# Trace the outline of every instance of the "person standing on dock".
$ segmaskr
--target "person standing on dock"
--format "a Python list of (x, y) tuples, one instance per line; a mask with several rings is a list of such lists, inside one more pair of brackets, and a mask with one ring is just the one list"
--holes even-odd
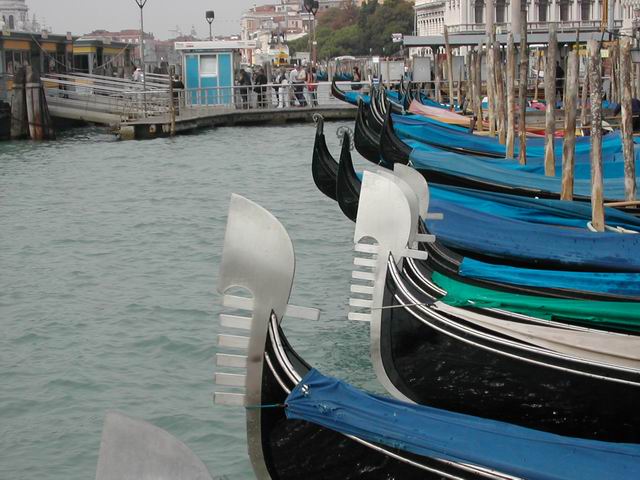
[(262, 67), (257, 70), (257, 74), (255, 78), (254, 85), (255, 85), (254, 90), (257, 94), (258, 99), (257, 100), (258, 104), (258, 108), (267, 108), (267, 101), (266, 88), (265, 86), (268, 82), (267, 78)]
[(284, 68), (281, 68), (275, 80), (276, 85), (278, 88), (278, 101), (277, 108), (285, 108), (289, 103), (289, 83), (287, 74)]
[(236, 76), (236, 82), (239, 87), (240, 85), (239, 91), (241, 99), (241, 109), (249, 109), (248, 93), (249, 95), (249, 87), (251, 84), (251, 80), (248, 73), (244, 69), (240, 69)]
[(355, 66), (354, 68), (353, 66), (353, 77), (352, 90), (360, 90), (362, 87), (362, 76), (360, 72), (359, 67)]
[(318, 107), (317, 90), (317, 73), (315, 67), (311, 67), (308, 72), (306, 81), (307, 85), (307, 91), (309, 92), (310, 102), (313, 107)]

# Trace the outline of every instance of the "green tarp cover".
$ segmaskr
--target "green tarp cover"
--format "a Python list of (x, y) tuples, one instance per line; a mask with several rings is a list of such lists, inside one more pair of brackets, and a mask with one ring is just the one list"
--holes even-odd
[(448, 294), (441, 300), (448, 305), (462, 307), (497, 308), (539, 318), (561, 321), (602, 328), (613, 328), (636, 332), (640, 332), (640, 304), (632, 302), (598, 301), (565, 299), (515, 294), (492, 290), (456, 281), (439, 273), (434, 272), (431, 279)]

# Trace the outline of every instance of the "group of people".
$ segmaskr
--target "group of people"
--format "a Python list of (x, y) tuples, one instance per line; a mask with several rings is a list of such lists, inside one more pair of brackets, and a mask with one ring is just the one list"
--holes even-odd
[[(236, 85), (239, 86), (240, 100), (239, 108), (245, 109), (252, 108), (250, 90), (256, 94), (256, 108), (281, 108), (297, 106), (297, 107), (318, 106), (317, 89), (318, 78), (316, 66), (300, 65), (288, 69), (283, 67), (277, 68), (270, 80), (262, 67), (257, 68), (253, 74), (243, 68), (236, 73)], [(272, 86), (267, 87), (268, 83)]]

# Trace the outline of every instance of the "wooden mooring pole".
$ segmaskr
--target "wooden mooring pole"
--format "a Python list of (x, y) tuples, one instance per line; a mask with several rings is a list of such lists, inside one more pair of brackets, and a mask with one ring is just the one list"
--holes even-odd
[(475, 68), (476, 100), (476, 107), (477, 125), (477, 129), (480, 131), (484, 130), (484, 123), (482, 101), (482, 59), (483, 51), (482, 42), (480, 42), (478, 46), (478, 50), (475, 57)]
[(591, 104), (591, 170), (592, 190), (591, 194), (592, 214), (592, 224), (595, 230), (603, 233), (605, 225), (603, 201), (602, 145), (602, 87), (600, 42), (591, 39), (588, 43), (590, 61), (589, 70), (589, 76)]
[(47, 106), (46, 99), (42, 85), (40, 81), (40, 76), (38, 71), (34, 70), (31, 66), (26, 66), (26, 81), (25, 85), (26, 99), (26, 106), (30, 137), (34, 140), (44, 140), (56, 138)]
[(625, 180), (625, 201), (632, 201), (636, 200), (636, 180), (635, 157), (633, 137), (632, 104), (632, 75), (631, 52), (631, 40), (626, 38), (621, 40), (620, 51), (620, 82), (622, 86), (622, 96), (621, 100), (622, 112), (622, 130)]
[(556, 24), (552, 22), (549, 26), (549, 41), (547, 51), (545, 70), (545, 100), (546, 104), (545, 121), (545, 176), (555, 176), (555, 123), (556, 101), (556, 63), (557, 37)]
[(450, 111), (454, 111), (454, 94), (453, 67), (453, 61), (452, 56), (451, 47), (449, 43), (449, 39), (447, 26), (444, 26), (444, 34), (446, 55), (447, 69), (447, 74), (449, 89), (449, 95)]
[(493, 40), (493, 36), (490, 36), (487, 41), (486, 67), (487, 71), (487, 91), (488, 107), (489, 129), (489, 134), (494, 137), (496, 133), (496, 112), (495, 71)]
[(581, 95), (581, 115), (580, 120), (581, 128), (585, 128), (588, 124), (588, 118), (587, 114), (589, 101), (588, 103), (589, 81), (590, 59), (587, 55), (585, 69), (585, 74), (583, 80), (582, 90)]
[(176, 100), (174, 97), (174, 86), (175, 66), (171, 64), (169, 71), (169, 91), (170, 113), (170, 136), (175, 136), (176, 132)]
[(561, 200), (573, 200), (574, 180), (575, 151), (576, 133), (576, 114), (579, 64), (578, 53), (572, 50), (568, 55), (566, 77), (566, 91), (564, 107), (565, 119), (564, 127), (565, 131), (563, 146), (562, 167), (562, 183)]
[(507, 53), (507, 113), (506, 158), (509, 159), (514, 159), (515, 132), (515, 66), (516, 60), (513, 33), (510, 32), (508, 36)]
[(433, 53), (435, 74), (435, 87), (436, 91), (435, 94), (435, 98), (438, 103), (442, 103), (441, 87), (441, 83), (440, 64), (438, 56), (439, 47), (432, 47)]
[(500, 43), (494, 40), (494, 64), (496, 87), (496, 98), (497, 120), (498, 135), (499, 143), (503, 145), (506, 143), (506, 109), (505, 88), (504, 81), (505, 77), (503, 72), (502, 53)]
[(520, 46), (520, 60), (519, 83), (519, 108), (520, 112), (519, 121), (519, 164), (526, 165), (526, 115), (527, 101), (528, 79), (528, 57), (527, 34), (527, 2), (522, 2), (521, 19)]
[(29, 134), (29, 130), (26, 103), (26, 93), (25, 89), (26, 73), (25, 67), (19, 67), (14, 76), (13, 94), (12, 98), (10, 138), (15, 139), (21, 139), (28, 138)]
[[(470, 110), (473, 114), (475, 111), (475, 103), (473, 92), (472, 64), (473, 60), (473, 53), (470, 48), (466, 57), (466, 77), (465, 100), (465, 111)], [(468, 109), (467, 105), (470, 107)]]

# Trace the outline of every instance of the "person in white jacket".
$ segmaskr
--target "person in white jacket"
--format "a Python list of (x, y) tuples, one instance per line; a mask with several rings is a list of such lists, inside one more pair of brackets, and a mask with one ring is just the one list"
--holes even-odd
[(285, 70), (281, 69), (276, 77), (275, 82), (278, 86), (279, 84), (277, 95), (278, 93), (278, 101), (277, 108), (285, 108), (289, 103), (289, 82), (288, 77)]

